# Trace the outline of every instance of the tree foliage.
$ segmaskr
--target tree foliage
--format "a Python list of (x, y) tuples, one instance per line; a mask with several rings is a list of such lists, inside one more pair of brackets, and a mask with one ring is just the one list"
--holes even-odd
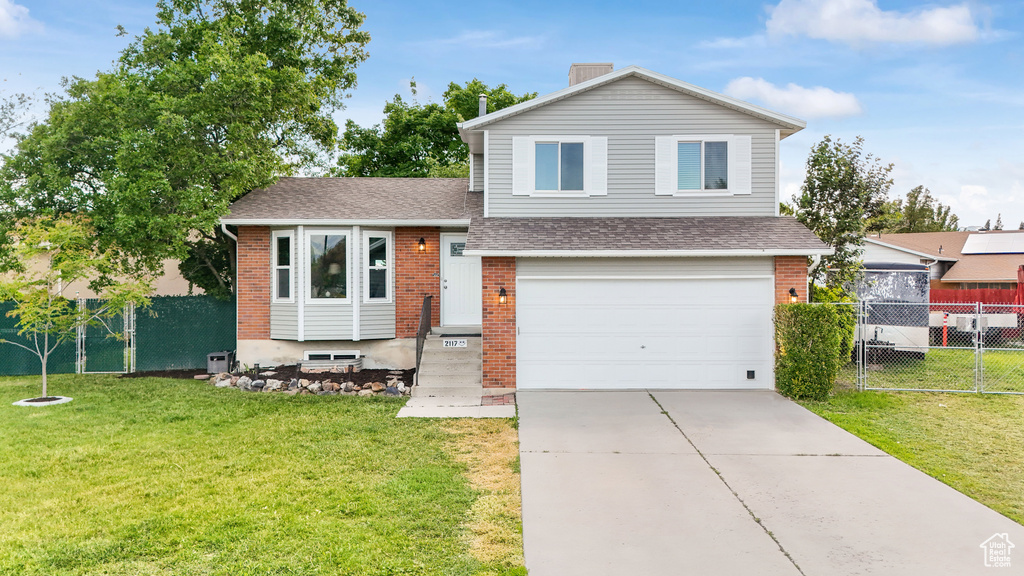
[[(95, 234), (88, 220), (82, 217), (66, 216), (58, 218), (43, 218), (19, 221), (11, 232), (15, 266), (0, 278), (0, 301), (14, 301), (14, 307), (7, 315), (17, 318), (18, 334), (28, 339), (26, 343), (0, 340), (0, 344), (14, 345), (35, 354), (40, 360), (42, 371), (42, 397), (47, 397), (47, 363), (49, 355), (61, 344), (74, 338), (79, 328), (102, 321), (121, 312), (127, 304), (148, 305), (148, 295), (152, 290), (151, 280), (146, 277), (125, 279), (112, 251), (99, 249)], [(87, 280), (103, 301), (99, 308), (89, 309), (78, 306), (76, 301), (64, 296), (63, 291), (78, 280)], [(40, 259), (46, 263), (45, 267), (40, 266)]]
[(363, 47), (370, 37), (359, 29), (364, 16), (338, 0), (160, 0), (156, 28), (145, 30), (121, 55), (113, 70), (90, 80), (76, 78), (66, 83), (67, 98), (52, 104), (47, 119), (22, 138), (0, 174), (0, 199), (9, 209), (6, 222), (28, 214), (89, 214), (103, 250), (115, 250), (111, 256), (140, 270), (158, 271), (164, 258), (179, 258), (186, 278), (220, 297), (232, 293), (231, 242), (214, 230), (229, 203), (253, 189), (273, 184), (277, 177), (322, 165), (321, 154), (333, 149), (338, 129), (331, 116), (356, 81), (354, 68), (367, 57)]
[(860, 265), (860, 255), (867, 218), (881, 211), (892, 183), (889, 174), (893, 166), (863, 152), (863, 138), (857, 137), (851, 145), (825, 135), (822, 141), (813, 146), (806, 165), (807, 173), (800, 196), (796, 198), (796, 217), (836, 252), (832, 255), (823, 257), (817, 266), (808, 271), (812, 280), (833, 287), (843, 287), (855, 281)]
[(503, 84), (492, 89), (476, 79), (463, 84), (450, 83), (443, 96), (443, 103), (408, 103), (399, 95), (385, 105), (383, 123), (367, 128), (360, 127), (352, 121), (348, 121), (341, 142), (342, 153), (335, 174), (340, 176), (375, 177), (464, 177), (468, 175), (468, 146), (461, 140), (456, 124), (479, 116), (479, 94), (487, 94), (487, 112), (493, 112), (536, 97), (536, 92), (516, 96)]
[(866, 227), (868, 232), (908, 233), (916, 232), (957, 231), (960, 219), (951, 212), (951, 208), (935, 200), (928, 189), (922, 186), (918, 186), (908, 192), (905, 200), (899, 199), (885, 202), (877, 213), (869, 218)]

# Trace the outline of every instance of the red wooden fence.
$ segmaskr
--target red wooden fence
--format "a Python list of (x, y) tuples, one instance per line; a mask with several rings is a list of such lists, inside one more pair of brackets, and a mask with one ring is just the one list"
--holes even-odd
[(1013, 304), (1016, 292), (1016, 290), (1010, 289), (932, 289), (930, 292), (930, 303), (969, 303), (980, 302), (990, 304)]

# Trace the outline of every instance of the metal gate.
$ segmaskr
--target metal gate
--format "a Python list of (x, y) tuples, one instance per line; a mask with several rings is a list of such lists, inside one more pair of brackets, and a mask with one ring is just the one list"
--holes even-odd
[[(76, 372), (81, 374), (88, 373), (126, 373), (134, 370), (134, 307), (126, 306), (122, 311), (110, 317), (100, 319), (98, 322), (79, 328), (77, 336), (77, 351)], [(103, 306), (104, 301), (100, 299), (78, 299), (79, 309), (96, 310)]]
[(926, 391), (1024, 394), (1024, 306), (975, 303), (956, 304), (940, 303), (862, 302), (857, 305), (854, 358), (858, 388), (863, 390)]

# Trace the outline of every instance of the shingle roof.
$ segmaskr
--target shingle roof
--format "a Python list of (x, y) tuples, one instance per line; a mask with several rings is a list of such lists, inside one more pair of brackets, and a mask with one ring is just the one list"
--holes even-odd
[(222, 219), (226, 223), (261, 221), (269, 222), (387, 220), (429, 221), (434, 220), (465, 220), (482, 213), (482, 193), (468, 191), (468, 179), (410, 178), (307, 178), (287, 177), (264, 189), (254, 190), (231, 205), (229, 214)]
[(656, 251), (725, 253), (734, 252), (777, 254), (829, 254), (832, 250), (795, 219), (790, 217), (724, 217), (562, 218), (474, 218), (470, 227), (466, 248), (467, 253), (508, 254), (573, 252), (581, 256), (615, 252), (651, 253)]
[[(1016, 282), (1018, 267), (1024, 263), (1024, 254), (962, 254), (961, 251), (968, 237), (980, 232), (966, 231), (884, 234), (880, 236), (868, 236), (872, 240), (930, 255), (940, 260), (952, 260), (957, 262), (941, 277), (941, 282), (972, 282), (987, 281)], [(1010, 231), (988, 231), (984, 234), (1008, 233)]]
[(1016, 282), (1018, 266), (1024, 265), (1024, 254), (995, 254), (991, 255), (965, 255), (942, 276), (942, 282)]

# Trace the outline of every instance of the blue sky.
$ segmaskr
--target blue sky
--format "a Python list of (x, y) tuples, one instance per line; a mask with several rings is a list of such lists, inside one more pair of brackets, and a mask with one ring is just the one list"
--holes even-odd
[[(491, 85), (505, 83), (515, 92), (549, 92), (565, 87), (571, 62), (613, 62), (616, 68), (634, 64), (807, 120), (808, 128), (783, 142), (781, 179), (784, 199), (799, 190), (808, 149), (826, 133), (848, 141), (861, 134), (867, 151), (895, 165), (893, 194), (903, 195), (914, 186), (923, 184), (960, 216), (961, 225), (980, 225), (1001, 213), (1005, 228), (1017, 228), (1024, 216), (1024, 2), (1004, 0), (929, 3), (882, 0), (797, 0), (693, 2), (638, 0), (630, 2), (486, 1), (455, 3), (433, 1), (351, 0), (352, 5), (366, 14), (370, 58), (357, 70), (359, 83), (337, 120), (351, 118), (363, 125), (379, 122), (384, 102), (397, 93), (408, 95), (408, 81), (415, 77), (420, 101), (438, 100), (449, 82), (477, 78)], [(154, 0), (110, 0), (100, 3), (71, 0), (0, 0), (0, 92), (55, 91), (64, 75), (89, 76), (109, 66), (130, 38), (115, 38), (115, 25), (122, 24), (133, 35), (154, 22)]]

